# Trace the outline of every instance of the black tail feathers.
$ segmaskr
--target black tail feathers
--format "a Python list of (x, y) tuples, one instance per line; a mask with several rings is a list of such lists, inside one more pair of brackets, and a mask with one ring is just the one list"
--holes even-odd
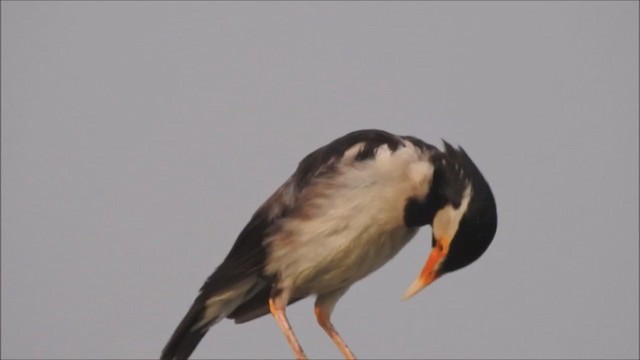
[(161, 353), (160, 360), (169, 360), (188, 359), (191, 354), (204, 336), (210, 327), (225, 318), (244, 302), (265, 287), (266, 283), (254, 275), (234, 282), (223, 287), (203, 289), (176, 329)]
[(205, 306), (201, 301), (197, 301), (191, 307), (176, 329), (161, 353), (160, 360), (180, 360), (188, 359), (189, 357), (216, 319), (214, 319), (203, 324), (199, 324), (204, 321)]

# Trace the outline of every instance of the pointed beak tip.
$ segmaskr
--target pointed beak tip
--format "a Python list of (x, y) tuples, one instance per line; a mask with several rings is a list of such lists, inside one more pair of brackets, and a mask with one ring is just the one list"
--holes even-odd
[(427, 284), (426, 284), (419, 278), (406, 290), (401, 299), (404, 301), (414, 296), (424, 288)]
[(401, 299), (402, 301), (406, 301), (408, 300), (416, 294), (412, 294), (406, 293), (402, 295)]

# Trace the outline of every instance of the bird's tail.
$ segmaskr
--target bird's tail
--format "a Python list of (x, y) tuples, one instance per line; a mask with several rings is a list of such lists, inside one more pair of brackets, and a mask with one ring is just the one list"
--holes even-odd
[(223, 319), (248, 298), (261, 289), (260, 282), (255, 277), (251, 277), (238, 282), (214, 293), (205, 295), (202, 291), (176, 329), (161, 353), (160, 360), (167, 360), (188, 359), (191, 354), (211, 326)]

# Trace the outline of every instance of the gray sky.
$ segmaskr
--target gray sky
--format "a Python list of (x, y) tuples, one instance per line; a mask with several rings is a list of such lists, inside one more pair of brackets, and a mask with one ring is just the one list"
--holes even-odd
[[(406, 303), (399, 299), (424, 264), (430, 245), (430, 229), (424, 229), (394, 260), (352, 288), (337, 306), (333, 322), (356, 354), (363, 358), (638, 358), (638, 325), (638, 2), (459, 2), (351, 3), (93, 2), (2, 2), (2, 309), (2, 358), (156, 358), (208, 275), (220, 263), (251, 214), (292, 171), (305, 154), (352, 129), (377, 128), (418, 137), (440, 146), (440, 137), (465, 148), (490, 181), (498, 203), (499, 225), (494, 243), (479, 261), (436, 282)], [(227, 321), (213, 328), (195, 352), (194, 357), (243, 358), (291, 358), (291, 351), (270, 316), (239, 326)], [(310, 299), (289, 308), (289, 319), (309, 356), (335, 359), (340, 354), (315, 322)]]

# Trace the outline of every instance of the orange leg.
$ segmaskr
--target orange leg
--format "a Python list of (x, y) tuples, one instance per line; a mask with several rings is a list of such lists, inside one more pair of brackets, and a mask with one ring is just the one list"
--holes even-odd
[(354, 355), (334, 327), (330, 320), (330, 316), (336, 303), (339, 298), (348, 289), (345, 289), (338, 292), (328, 295), (319, 296), (315, 303), (314, 310), (318, 323), (325, 331), (334, 342), (345, 359), (356, 359), (355, 355)]
[(297, 359), (302, 360), (306, 360), (307, 358), (292, 329), (287, 319), (285, 310), (286, 302), (283, 303), (277, 299), (271, 298), (269, 300), (269, 308), (271, 313), (275, 319), (278, 325), (282, 331), (294, 353)]

